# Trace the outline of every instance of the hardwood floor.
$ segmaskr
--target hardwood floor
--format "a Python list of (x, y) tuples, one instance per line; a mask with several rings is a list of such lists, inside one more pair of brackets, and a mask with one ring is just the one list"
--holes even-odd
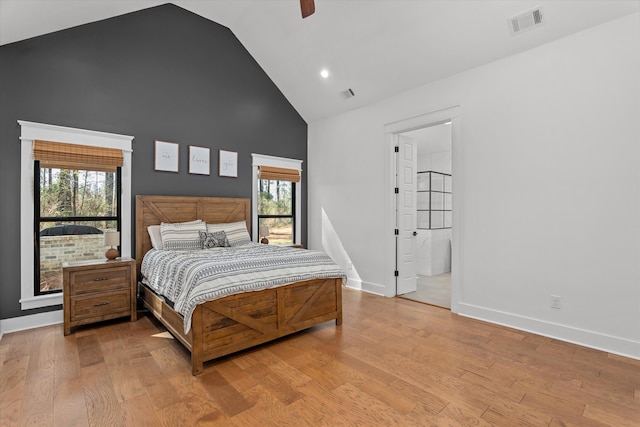
[(203, 375), (192, 377), (188, 353), (149, 317), (142, 314), (137, 322), (117, 321), (79, 328), (74, 335), (63, 337), (63, 324), (5, 335), (0, 342), (0, 426), (290, 426), (616, 426), (640, 426), (640, 362), (539, 336), (456, 316), (447, 310), (398, 298), (385, 298), (347, 289), (343, 290), (344, 324), (338, 328), (331, 322), (269, 344), (206, 364)]

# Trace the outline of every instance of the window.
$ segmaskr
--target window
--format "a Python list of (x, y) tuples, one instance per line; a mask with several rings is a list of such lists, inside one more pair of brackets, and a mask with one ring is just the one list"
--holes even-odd
[(66, 168), (40, 167), (40, 160), (35, 161), (34, 203), (35, 229), (35, 266), (34, 295), (62, 291), (62, 263), (68, 261), (100, 259), (109, 247), (104, 245), (104, 231), (120, 231), (120, 167), (115, 171), (83, 170), (76, 168)]
[(422, 171), (417, 173), (417, 228), (430, 230), (452, 228), (452, 179), (450, 174), (432, 171)]
[(295, 223), (295, 183), (287, 181), (264, 179), (259, 179), (258, 214), (258, 232), (261, 239), (267, 239), (269, 244), (291, 244), (295, 241), (294, 237)]
[(253, 199), (253, 240), (258, 242), (266, 238), (269, 244), (276, 244), (285, 245), (300, 244), (300, 228), (299, 221), (300, 215), (301, 161), (297, 160), (254, 154), (252, 155), (255, 180), (254, 184)]
[[(37, 141), (65, 141), (67, 145), (83, 146), (99, 150), (114, 149), (120, 153), (120, 177), (116, 173), (114, 185), (120, 184), (120, 200), (115, 202), (121, 213), (114, 215), (119, 218), (121, 234), (121, 256), (131, 256), (131, 149), (133, 137), (121, 135), (22, 121), (18, 121), (21, 127), (21, 164), (20, 191), (21, 195), (20, 208), (21, 213), (20, 232), (21, 309), (25, 310), (62, 304), (62, 292), (48, 292), (44, 289), (40, 293), (39, 279), (36, 281), (36, 253), (33, 248), (37, 240), (34, 231), (36, 220), (36, 205), (40, 200), (39, 196), (36, 200), (35, 196), (43, 184), (38, 182), (41, 174), (45, 173), (48, 184), (49, 178), (47, 169), (51, 169), (51, 183), (55, 180), (53, 176), (56, 170), (106, 172), (90, 162), (85, 163), (83, 159), (76, 158), (75, 169), (70, 164), (56, 164), (41, 162), (38, 169), (34, 160), (34, 147)], [(112, 173), (116, 171), (117, 166), (112, 165), (108, 167)], [(104, 165), (105, 160), (101, 159), (99, 164)], [(44, 219), (52, 219), (46, 213)], [(82, 167), (77, 167), (77, 163), (83, 163)], [(50, 144), (62, 145), (62, 143), (55, 142)], [(100, 221), (108, 221), (103, 216)], [(87, 180), (93, 178), (89, 173)], [(106, 186), (106, 174), (103, 174)], [(101, 223), (95, 222), (101, 228)], [(100, 256), (105, 256), (103, 250)], [(65, 220), (72, 221), (66, 216)], [(78, 175), (78, 181), (82, 176)]]

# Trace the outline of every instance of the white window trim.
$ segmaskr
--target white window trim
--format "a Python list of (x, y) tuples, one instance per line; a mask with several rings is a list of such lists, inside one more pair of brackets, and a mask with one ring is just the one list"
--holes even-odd
[(264, 166), (284, 168), (298, 170), (301, 177), (300, 182), (296, 183), (295, 188), (295, 198), (296, 202), (295, 209), (295, 240), (293, 244), (297, 245), (301, 244), (301, 208), (302, 170), (302, 160), (291, 159), (258, 154), (252, 153), (252, 221), (253, 225), (252, 230), (252, 240), (257, 243), (259, 238), (258, 227), (258, 213), (257, 209), (258, 191), (258, 170), (259, 166)]
[(62, 304), (63, 300), (62, 293), (35, 296), (34, 291), (34, 260), (33, 239), (34, 207), (34, 173), (33, 144), (34, 140), (57, 141), (67, 143), (108, 148), (122, 149), (123, 155), (123, 165), (121, 169), (121, 215), (121, 248), (123, 257), (131, 256), (131, 177), (132, 145), (133, 137), (129, 136), (58, 126), (17, 120), (21, 127), (21, 199), (20, 203), (21, 213), (20, 253), (21, 265), (21, 309), (25, 310)]

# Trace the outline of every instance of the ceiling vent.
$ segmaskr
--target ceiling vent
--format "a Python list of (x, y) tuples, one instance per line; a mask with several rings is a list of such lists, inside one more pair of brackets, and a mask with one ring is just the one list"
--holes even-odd
[(515, 16), (508, 19), (509, 28), (512, 36), (538, 27), (544, 23), (542, 10), (541, 6), (537, 8), (533, 9)]
[(346, 90), (341, 92), (340, 93), (343, 98), (346, 99), (352, 98), (355, 94), (353, 90), (349, 88), (349, 89)]

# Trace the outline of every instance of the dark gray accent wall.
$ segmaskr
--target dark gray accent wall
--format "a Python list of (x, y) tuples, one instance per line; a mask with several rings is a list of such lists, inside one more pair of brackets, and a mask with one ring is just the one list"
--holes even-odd
[[(20, 149), (18, 120), (23, 120), (134, 136), (132, 184), (133, 196), (140, 194), (239, 197), (251, 197), (251, 153), (255, 153), (307, 160), (307, 124), (300, 116), (229, 29), (171, 4), (160, 6), (34, 38), (0, 47), (0, 219), (4, 236), (0, 258), (0, 320), (60, 308), (56, 307), (25, 311), (20, 310)], [(154, 171), (154, 139), (180, 143), (180, 173)], [(188, 145), (211, 147), (211, 176), (188, 174)], [(238, 178), (219, 177), (217, 163), (219, 149), (238, 152)], [(303, 189), (302, 240), (306, 244), (306, 185)]]

